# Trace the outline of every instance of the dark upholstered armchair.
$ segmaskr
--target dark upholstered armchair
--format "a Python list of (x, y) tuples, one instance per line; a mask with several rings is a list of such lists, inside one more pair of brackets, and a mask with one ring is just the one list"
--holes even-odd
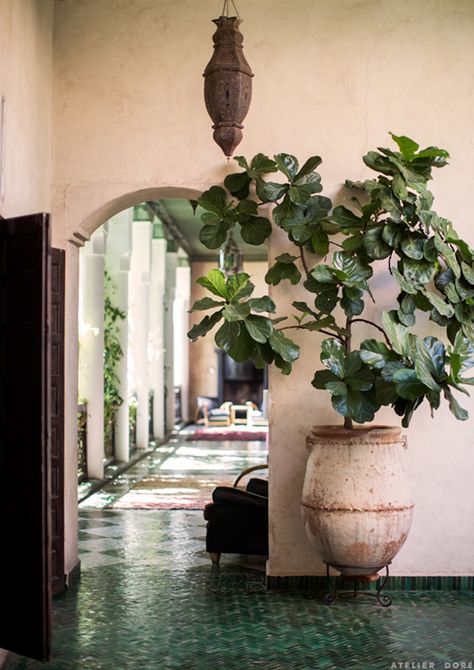
[(230, 553), (260, 555), (268, 555), (268, 481), (254, 478), (248, 482), (246, 489), (222, 486), (215, 489), (212, 495), (213, 502), (205, 506), (204, 517), (207, 521), (206, 548), (210, 555), (212, 562), (217, 565), (220, 559), (221, 553)]

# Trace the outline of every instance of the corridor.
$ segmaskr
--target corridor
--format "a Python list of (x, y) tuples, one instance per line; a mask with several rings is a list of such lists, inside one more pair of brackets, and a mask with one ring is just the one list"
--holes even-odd
[[(385, 610), (366, 599), (325, 606), (321, 594), (310, 591), (266, 591), (263, 559), (223, 555), (220, 569), (213, 568), (205, 551), (205, 522), (200, 510), (192, 509), (191, 495), (200, 496), (206, 480), (229, 482), (245, 467), (267, 460), (264, 442), (189, 442), (183, 433), (147, 457), (107, 487), (84, 501), (79, 510), (79, 535), (82, 572), (80, 581), (54, 600), (53, 662), (40, 664), (11, 654), (6, 669), (91, 670), (242, 670), (256, 668), (267, 670), (324, 670), (344, 668), (383, 670), (411, 661), (434, 663), (433, 668), (446, 668), (445, 663), (474, 660), (474, 594), (458, 592), (395, 592), (393, 606)], [(188, 509), (153, 508), (139, 509), (133, 507), (121, 508), (120, 504), (138, 482), (158, 476), (172, 480), (177, 491), (180, 478), (186, 482)], [(156, 493), (157, 504), (166, 505), (177, 497), (172, 490), (170, 500), (164, 502), (162, 489)], [(153, 503), (148, 485), (144, 490), (148, 506)], [(200, 482), (194, 493), (189, 491), (191, 480)]]

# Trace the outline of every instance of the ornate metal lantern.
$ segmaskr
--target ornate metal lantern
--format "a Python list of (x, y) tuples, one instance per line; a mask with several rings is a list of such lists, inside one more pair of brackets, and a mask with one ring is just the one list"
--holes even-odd
[[(243, 138), (242, 129), (242, 122), (247, 114), (250, 106), (252, 90), (252, 80), (253, 74), (248, 63), (245, 58), (242, 47), (243, 37), (239, 29), (241, 21), (233, 1), (232, 3), (237, 15), (232, 17), (222, 15), (213, 21), (218, 27), (213, 37), (214, 47), (214, 53), (204, 72), (205, 83), (204, 90), (206, 108), (213, 122), (213, 138), (221, 148), (226, 156), (230, 157), (237, 146)], [(223, 14), (228, 7), (228, 0), (224, 3)]]
[(225, 244), (220, 247), (218, 254), (218, 261), (219, 268), (225, 275), (227, 278), (242, 271), (243, 261), (243, 253), (233, 238), (232, 233), (229, 231)]

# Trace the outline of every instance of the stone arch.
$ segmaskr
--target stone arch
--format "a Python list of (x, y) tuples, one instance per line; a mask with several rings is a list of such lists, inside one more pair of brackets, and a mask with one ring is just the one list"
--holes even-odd
[(67, 201), (64, 206), (62, 219), (66, 234), (66, 239), (77, 246), (81, 246), (100, 226), (113, 216), (126, 209), (147, 201), (163, 199), (196, 199), (205, 187), (171, 186), (157, 186), (132, 189), (124, 192), (124, 186), (120, 185), (108, 185), (99, 194), (97, 188), (92, 190), (89, 188), (79, 189), (76, 194), (69, 194)]

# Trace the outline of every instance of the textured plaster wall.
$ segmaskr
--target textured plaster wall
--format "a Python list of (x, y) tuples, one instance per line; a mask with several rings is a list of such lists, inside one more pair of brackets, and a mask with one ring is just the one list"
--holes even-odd
[[(474, 101), (474, 8), (473, 0), (398, 0), (292, 0), (239, 0), (246, 54), (255, 74), (253, 100), (239, 153), (290, 151), (304, 159), (315, 152), (323, 156), (322, 175), (326, 193), (338, 199), (344, 178), (360, 179), (369, 175), (359, 157), (369, 149), (388, 143), (388, 130), (412, 136), (423, 144), (435, 143), (452, 151), (451, 166), (437, 174), (433, 187), (438, 211), (454, 220), (461, 234), (474, 244), (469, 203), (474, 179), (472, 120)], [(57, 244), (86, 236), (109, 216), (143, 194), (174, 192), (182, 197), (205, 188), (232, 170), (211, 138), (210, 122), (202, 100), (202, 72), (211, 54), (212, 19), (220, 9), (213, 0), (160, 0), (64, 0), (56, 3), (53, 210)], [(416, 510), (411, 536), (393, 566), (393, 574), (474, 574), (473, 537), (474, 500), (472, 493), (473, 438), (472, 421), (458, 424), (444, 408), (434, 419), (421, 410), (409, 431), (409, 468), (415, 494)], [(304, 438), (313, 424), (335, 421), (326, 396), (308, 386), (319, 358), (318, 335), (297, 336), (305, 351), (291, 378), (271, 373), (270, 501), (271, 553), (268, 568), (271, 575), (318, 574), (322, 568), (304, 537), (298, 506), (306, 458)], [(286, 285), (273, 292), (286, 310), (294, 299), (293, 290)], [(72, 310), (76, 301), (77, 283), (71, 276), (68, 299)], [(273, 256), (285, 247), (278, 235), (270, 241)], [(377, 294), (383, 305), (387, 288), (378, 280)], [(388, 412), (381, 420), (390, 423), (395, 420)], [(71, 364), (70, 389), (75, 388)]]
[(53, 0), (3, 0), (0, 4), (0, 96), (6, 98), (6, 110), (3, 153), (4, 161), (4, 195), (0, 197), (0, 214), (5, 218), (50, 210), (52, 81)]

